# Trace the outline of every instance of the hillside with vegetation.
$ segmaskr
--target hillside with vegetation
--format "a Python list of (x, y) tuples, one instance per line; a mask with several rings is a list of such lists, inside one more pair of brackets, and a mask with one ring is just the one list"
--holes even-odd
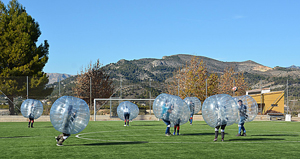
[[(119, 60), (117, 63), (113, 63), (103, 66), (105, 70), (113, 80), (114, 90), (113, 98), (141, 99), (150, 98), (154, 98), (162, 93), (167, 92), (167, 81), (173, 77), (175, 71), (185, 66), (190, 61), (193, 56), (191, 55), (174, 55), (172, 56), (165, 56), (161, 59), (148, 58), (135, 60)], [(300, 95), (300, 69), (296, 67), (288, 67), (290, 68), (279, 67), (271, 68), (257, 63), (253, 61), (235, 62), (224, 62), (205, 57), (199, 56), (197, 57), (203, 60), (206, 65), (208, 71), (212, 73), (217, 73), (219, 76), (223, 74), (224, 69), (228, 67), (233, 67), (236, 72), (243, 72), (245, 79), (249, 86), (249, 89), (254, 89), (267, 88), (271, 88), (271, 91), (285, 90), (286, 88), (287, 80), (289, 80), (289, 99), (293, 99), (288, 103), (295, 112), (297, 112), (300, 105), (298, 98)], [(53, 88), (52, 94), (45, 99), (51, 103), (52, 103), (60, 96), (67, 95), (72, 96), (76, 96), (73, 90), (76, 84), (76, 79), (78, 75), (74, 76), (71, 76), (59, 82), (55, 82), (46, 86)], [(144, 102), (137, 102), (140, 108), (144, 108), (144, 104), (149, 105)], [(101, 107), (106, 109), (110, 106), (108, 105)]]
[[(150, 96), (149, 91), (151, 91), (151, 96), (154, 97), (161, 93), (166, 91), (165, 81), (173, 76), (173, 72), (186, 65), (191, 59), (193, 55), (181, 55), (165, 56), (161, 59), (148, 58), (135, 60), (127, 60), (123, 59), (118, 61), (117, 63), (113, 63), (103, 66), (103, 67), (113, 80), (115, 87), (115, 91), (114, 97), (118, 97), (121, 96), (119, 87), (122, 86), (122, 98), (147, 98)], [(250, 89), (256, 89), (260, 88), (260, 80), (263, 87), (269, 87), (273, 90), (285, 90), (287, 79), (289, 79), (290, 90), (290, 94), (294, 96), (299, 95), (300, 85), (300, 70), (296, 67), (287, 68), (279, 67), (271, 68), (257, 63), (253, 61), (235, 62), (224, 62), (201, 56), (197, 56), (198, 58), (203, 60), (207, 67), (209, 72), (214, 72), (220, 75), (226, 67), (233, 67), (236, 72), (243, 72), (246, 80), (249, 83)], [(72, 89), (75, 85), (76, 76), (72, 76), (61, 81), (60, 89), (61, 95), (72, 95)], [(59, 86), (57, 81), (47, 86), (55, 88), (51, 96), (58, 96)]]

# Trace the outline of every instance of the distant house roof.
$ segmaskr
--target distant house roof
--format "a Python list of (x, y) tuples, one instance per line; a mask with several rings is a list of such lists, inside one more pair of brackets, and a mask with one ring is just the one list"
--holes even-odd
[(270, 92), (270, 88), (262, 88), (264, 89), (260, 89), (248, 90), (246, 91), (246, 95), (255, 94), (268, 93)]

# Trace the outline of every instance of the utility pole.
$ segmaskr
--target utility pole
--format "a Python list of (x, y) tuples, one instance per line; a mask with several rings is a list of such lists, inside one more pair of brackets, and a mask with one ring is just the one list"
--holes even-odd
[(262, 81), (260, 79), (260, 90), (261, 102), (260, 101), (261, 105), (261, 114), (263, 110), (262, 94)]
[(207, 97), (207, 86), (208, 88), (207, 83), (207, 79), (205, 80), (206, 82), (206, 99)]
[[(120, 95), (119, 99), (122, 99), (122, 77), (120, 77)], [(119, 100), (119, 105), (121, 102), (121, 100)]]
[(287, 105), (286, 103), (287, 107), (287, 114), (289, 113), (289, 109), (288, 102), (289, 104), (288, 96), (288, 92), (289, 94), (288, 89), (288, 78), (287, 80)]
[(120, 97), (122, 100), (122, 77), (120, 77), (120, 89), (121, 87), (120, 92)]
[(28, 88), (29, 88), (28, 85), (29, 81), (28, 80), (28, 75), (27, 78), (27, 100), (28, 98), (28, 91), (29, 93)]
[[(151, 89), (152, 91), (151, 86), (151, 79), (149, 77), (149, 86), (150, 88), (149, 95), (150, 100), (151, 98)], [(151, 114), (151, 100), (150, 101), (149, 99), (150, 105), (149, 104), (150, 112), (150, 116)]]
[(92, 105), (92, 77), (90, 77), (90, 108)]
[(59, 98), (61, 96), (60, 91), (60, 83), (61, 77), (59, 75)]
[[(112, 108), (112, 103), (110, 99), (110, 117), (112, 117), (112, 110), (111, 112)], [(111, 97), (110, 98), (111, 100)]]
[(180, 88), (179, 83), (179, 77), (178, 79), (178, 97), (179, 95)]

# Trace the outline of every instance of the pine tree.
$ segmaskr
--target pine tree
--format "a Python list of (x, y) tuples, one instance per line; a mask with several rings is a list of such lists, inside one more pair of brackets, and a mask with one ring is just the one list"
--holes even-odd
[[(0, 0), (0, 77), (1, 79), (0, 88), (13, 102), (13, 98), (17, 96), (21, 96), (26, 94), (26, 86), (27, 86), (25, 78), (13, 78), (17, 76), (30, 76), (29, 82), (30, 93), (37, 93), (32, 96), (45, 96), (51, 93), (52, 89), (45, 89), (45, 86), (48, 82), (48, 77), (42, 70), (47, 62), (48, 61), (49, 45), (46, 40), (38, 46), (36, 44), (41, 33), (38, 23), (28, 14), (23, 6), (16, 0), (11, 0), (6, 7)], [(13, 103), (9, 102), (10, 114), (14, 114), (14, 107)]]

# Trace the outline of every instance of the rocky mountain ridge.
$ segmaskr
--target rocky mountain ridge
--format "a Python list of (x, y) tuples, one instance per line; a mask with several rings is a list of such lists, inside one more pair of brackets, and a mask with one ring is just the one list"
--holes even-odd
[(49, 78), (49, 83), (47, 84), (52, 84), (56, 82), (61, 81), (74, 75), (65, 74), (57, 73), (47, 73), (47, 74)]
[[(142, 80), (150, 78), (155, 80), (162, 81), (171, 76), (173, 71), (186, 65), (186, 63), (190, 61), (193, 56), (194, 55), (178, 54), (179, 55), (165, 56), (160, 59), (147, 58), (135, 60), (126, 60), (124, 59), (120, 60), (116, 63), (112, 63), (105, 66), (104, 67), (112, 77), (117, 79), (122, 77), (124, 79), (131, 80), (135, 78), (137, 80)], [(195, 56), (204, 61), (207, 67), (209, 72), (222, 73), (226, 67), (233, 67), (236, 72), (246, 72), (252, 74), (257, 74), (265, 76), (273, 76), (286, 77), (284, 76), (300, 77), (300, 69), (295, 69), (279, 67), (271, 68), (255, 62), (250, 60), (241, 62), (225, 62), (202, 56)]]
[[(153, 80), (159, 81), (161, 82), (172, 76), (174, 71), (186, 65), (191, 59), (195, 55), (179, 54), (177, 55), (167, 56), (163, 56), (162, 59), (148, 58), (139, 59), (133, 60), (128, 60), (122, 59), (115, 63), (111, 63), (104, 66), (103, 67), (109, 74), (113, 79), (118, 80), (122, 77), (122, 80), (136, 81), (145, 80), (150, 78)], [(281, 67), (276, 67), (272, 68), (255, 62), (250, 60), (245, 61), (241, 62), (225, 62), (217, 60), (203, 56), (195, 56), (200, 59), (203, 60), (207, 67), (209, 72), (222, 73), (226, 67), (233, 67), (236, 72), (243, 72), (253, 74), (257, 74), (263, 76), (271, 76), (284, 77), (288, 76), (296, 78), (300, 76), (300, 67), (293, 65), (287, 68)], [(52, 73), (47, 73), (49, 76), (49, 84), (68, 78), (73, 75), (66, 74)]]

